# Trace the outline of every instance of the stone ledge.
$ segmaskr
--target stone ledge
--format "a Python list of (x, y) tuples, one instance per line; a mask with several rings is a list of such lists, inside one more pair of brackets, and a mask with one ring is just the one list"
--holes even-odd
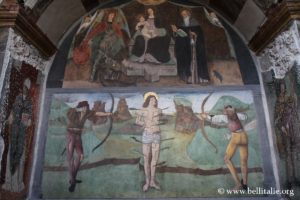
[(176, 64), (159, 64), (145, 63), (141, 63), (135, 62), (128, 60), (124, 60), (123, 63), (124, 66), (123, 71), (127, 76), (144, 76), (147, 81), (156, 82), (154, 81), (159, 81), (159, 77), (162, 76), (177, 76), (177, 69)]

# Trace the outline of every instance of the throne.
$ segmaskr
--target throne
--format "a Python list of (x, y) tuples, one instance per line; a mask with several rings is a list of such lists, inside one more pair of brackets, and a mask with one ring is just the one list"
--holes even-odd
[[(169, 50), (171, 58), (171, 62), (167, 63), (156, 63), (150, 62), (145, 60), (144, 62), (133, 61), (130, 59), (126, 59), (122, 62), (124, 67), (122, 68), (123, 73), (124, 73), (128, 76), (144, 76), (145, 80), (152, 82), (155, 82), (160, 80), (160, 76), (177, 76), (177, 72), (176, 59), (174, 53), (174, 46), (175, 44), (173, 40), (171, 40), (169, 48)], [(133, 41), (131, 41), (129, 45), (129, 49), (131, 53), (131, 51), (133, 46)]]

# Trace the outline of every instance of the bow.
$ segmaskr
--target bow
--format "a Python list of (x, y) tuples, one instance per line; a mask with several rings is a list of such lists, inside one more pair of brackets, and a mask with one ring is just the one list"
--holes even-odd
[[(102, 141), (97, 145), (93, 148), (92, 152), (93, 152), (98, 148), (107, 140), (110, 135), (112, 131), (113, 125), (113, 119), (111, 114), (110, 116), (110, 123), (107, 135), (106, 135)], [(113, 93), (109, 93), (110, 97), (111, 96), (112, 101), (111, 110), (110, 108), (110, 113), (114, 112), (113, 111), (114, 105), (114, 98), (112, 94)]]
[[(204, 120), (200, 120), (200, 126), (201, 132), (203, 136), (215, 149), (215, 153), (219, 152), (218, 151), (217, 146), (209, 139), (207, 134), (205, 130), (205, 120), (203, 119)], [(206, 112), (204, 112), (204, 107), (207, 101), (212, 94), (211, 92), (203, 101), (201, 107), (201, 114)]]

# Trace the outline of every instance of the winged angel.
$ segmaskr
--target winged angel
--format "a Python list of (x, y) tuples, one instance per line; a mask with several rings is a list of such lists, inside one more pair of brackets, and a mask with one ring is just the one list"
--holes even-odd
[(128, 57), (128, 53), (127, 44), (130, 38), (130, 34), (127, 21), (122, 10), (118, 8), (119, 9), (103, 9), (97, 12), (92, 16), (88, 16), (84, 18), (75, 36), (73, 43), (73, 55), (71, 55), (75, 64), (79, 66), (83, 66), (87, 64), (91, 67), (90, 81), (94, 82), (105, 79), (110, 80), (119, 80), (121, 73), (121, 61)]

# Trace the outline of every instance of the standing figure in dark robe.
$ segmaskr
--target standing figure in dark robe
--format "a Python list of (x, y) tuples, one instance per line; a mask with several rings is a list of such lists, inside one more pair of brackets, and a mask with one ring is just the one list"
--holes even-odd
[(196, 19), (191, 16), (191, 12), (187, 9), (182, 9), (180, 13), (181, 17), (182, 17), (180, 21), (177, 26), (173, 25), (171, 26), (172, 28), (173, 34), (175, 38), (175, 54), (177, 61), (177, 67), (178, 75), (180, 78), (188, 83), (192, 83), (192, 75), (197, 77), (198, 81), (193, 82), (208, 83), (209, 79), (205, 49), (205, 42), (203, 33), (199, 23)]
[(145, 34), (140, 33), (144, 31), (141, 30), (145, 28), (145, 25), (140, 27), (142, 29), (137, 31), (134, 37), (134, 44), (131, 53), (132, 54), (130, 60), (140, 62), (145, 62), (145, 61), (153, 63), (168, 63), (171, 59), (169, 51), (169, 47), (171, 38), (164, 27), (163, 27), (159, 17), (158, 18), (153, 8), (149, 7), (146, 11), (146, 15), (147, 31), (147, 35), (150, 37), (145, 37)]
[[(67, 129), (67, 141), (66, 145), (68, 165), (69, 169), (69, 176), (70, 174), (69, 185), (70, 183), (69, 190), (70, 192), (74, 192), (77, 183), (81, 183), (81, 180), (76, 179), (79, 168), (84, 156), (83, 153), (82, 141), (81, 137), (86, 120), (90, 120), (93, 121), (95, 117), (102, 117), (111, 115), (111, 113), (99, 112), (92, 111), (89, 109), (89, 105), (87, 101), (79, 102), (76, 108), (70, 108), (67, 113), (68, 122)], [(76, 158), (74, 154), (75, 150), (77, 154)]]
[(8, 154), (6, 175), (5, 179), (5, 183), (2, 188), (9, 191), (14, 192), (21, 192), (24, 188), (23, 176), (24, 172), (25, 158), (25, 148), (26, 132), (28, 128), (32, 122), (32, 108), (33, 104), (31, 99), (29, 95), (29, 91), (31, 86), (31, 82), (29, 78), (26, 78), (23, 83), (23, 89), (21, 93), (17, 96), (15, 100), (8, 120), (10, 127), (10, 135), (9, 150)]

